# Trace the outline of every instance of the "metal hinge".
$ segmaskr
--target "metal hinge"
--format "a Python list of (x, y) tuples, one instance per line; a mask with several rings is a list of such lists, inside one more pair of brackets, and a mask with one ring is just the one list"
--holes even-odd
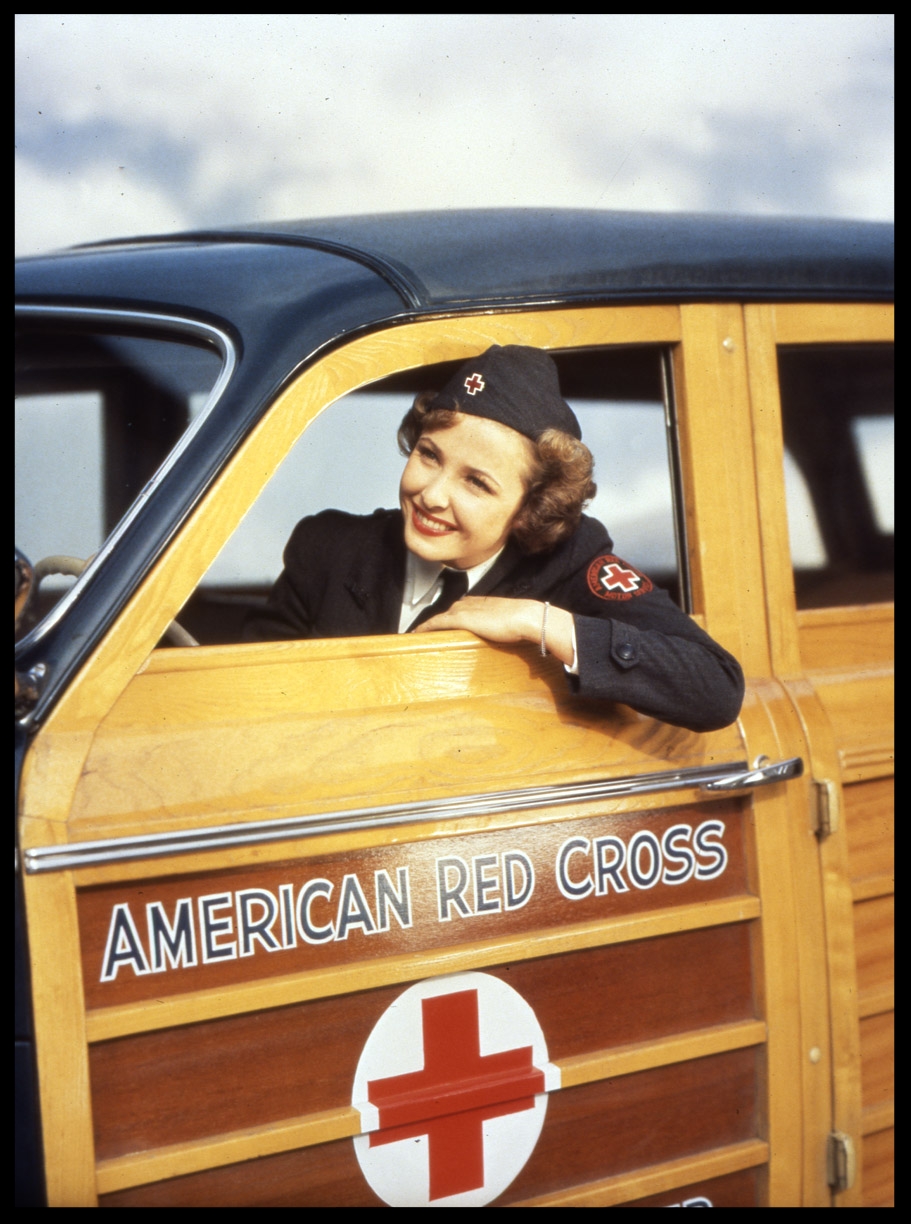
[(831, 1131), (827, 1138), (827, 1182), (836, 1194), (847, 1190), (853, 1186), (856, 1174), (856, 1155), (853, 1139), (846, 1133), (839, 1131)]
[(830, 780), (823, 780), (814, 782), (816, 797), (817, 819), (815, 831), (817, 838), (821, 840), (835, 833), (838, 828), (839, 800), (838, 783)]

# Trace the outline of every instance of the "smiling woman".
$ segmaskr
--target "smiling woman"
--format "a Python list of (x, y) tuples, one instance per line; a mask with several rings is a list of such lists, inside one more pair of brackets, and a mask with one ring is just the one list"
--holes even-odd
[[(564, 663), (571, 690), (581, 696), (620, 702), (664, 721), (699, 731), (724, 727), (737, 718), (744, 690), (740, 666), (640, 571), (614, 555), (612, 542), (603, 525), (581, 513), (595, 493), (592, 456), (582, 442), (578, 419), (562, 397), (555, 363), (544, 351), (522, 346), (495, 346), (459, 367), (439, 393), (418, 396), (398, 435), (408, 459), (400, 484), (400, 509), (362, 517), (329, 510), (298, 523), (285, 550), (285, 566), (264, 609), (249, 619), (245, 636), (254, 641), (461, 629), (498, 643), (532, 642)], [(446, 575), (460, 573), (461, 588)]]
[(419, 558), (467, 571), (496, 556), (503, 549), (528, 492), (533, 462), (532, 443), (514, 430), (495, 421), (458, 414), (447, 427), (426, 427), (407, 462), (400, 485), (400, 502), (404, 517), (406, 547)]

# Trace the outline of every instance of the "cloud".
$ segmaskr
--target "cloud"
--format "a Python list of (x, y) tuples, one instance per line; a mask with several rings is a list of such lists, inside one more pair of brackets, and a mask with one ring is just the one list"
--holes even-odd
[(891, 18), (887, 15), (392, 15), (20, 14), (17, 18), (17, 250), (38, 249), (62, 238), (70, 220), (75, 240), (198, 225), (414, 208), (528, 205), (813, 212), (883, 216), (891, 207)]
[(115, 167), (95, 166), (84, 168), (77, 173), (44, 170), (17, 156), (15, 178), (17, 254), (41, 253), (82, 242), (94, 241), (107, 237), (150, 232), (150, 220), (154, 220), (154, 229), (169, 232), (188, 228), (196, 222), (189, 212), (181, 210), (171, 195), (146, 180), (134, 181)]

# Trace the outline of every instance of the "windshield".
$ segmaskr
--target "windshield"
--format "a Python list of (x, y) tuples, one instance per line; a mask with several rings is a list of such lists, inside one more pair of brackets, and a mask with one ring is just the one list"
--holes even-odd
[(166, 333), (127, 334), (123, 331), (37, 320), (17, 333), (15, 439), (15, 543), (35, 566), (38, 590), (17, 633), (17, 639), (36, 627), (73, 584), (81, 570), (98, 551), (173, 450), (208, 399), (224, 364), (221, 355), (208, 345)]

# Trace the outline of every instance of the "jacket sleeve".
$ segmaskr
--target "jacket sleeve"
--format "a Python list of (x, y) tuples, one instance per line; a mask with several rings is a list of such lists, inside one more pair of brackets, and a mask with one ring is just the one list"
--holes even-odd
[[(621, 702), (646, 715), (699, 732), (721, 729), (737, 719), (744, 696), (744, 678), (739, 664), (644, 575), (612, 555), (596, 559), (553, 602), (574, 612), (579, 675), (567, 677), (577, 696)], [(597, 581), (607, 565), (607, 575), (617, 575), (627, 588), (610, 589)]]
[(632, 621), (575, 616), (579, 674), (568, 678), (577, 695), (620, 702), (654, 718), (698, 732), (720, 729), (735, 721), (742, 705), (744, 684), (741, 668), (735, 659), (704, 634), (683, 636), (638, 626)]

